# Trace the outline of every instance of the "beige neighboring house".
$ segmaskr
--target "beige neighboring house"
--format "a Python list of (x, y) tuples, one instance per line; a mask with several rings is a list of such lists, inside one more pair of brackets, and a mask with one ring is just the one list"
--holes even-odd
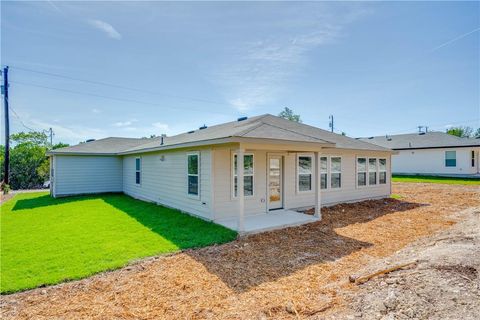
[[(386, 148), (333, 133), (311, 126), (267, 114), (250, 118), (244, 117), (232, 122), (208, 127), (204, 126), (196, 130), (174, 136), (149, 139), (108, 138), (51, 151), (51, 193), (53, 197), (106, 192), (122, 192), (135, 198), (174, 208), (242, 232), (252, 232), (311, 222), (321, 219), (321, 207), (338, 203), (389, 197), (391, 190), (391, 150)], [(309, 208), (315, 208), (313, 216), (300, 212)]]
[(479, 160), (480, 152), (480, 138), (462, 138), (441, 132), (421, 132), (419, 133), (381, 136), (366, 138), (361, 138), (362, 141), (373, 143), (396, 151), (392, 158), (392, 174), (415, 174), (449, 176), (476, 177), (480, 177), (480, 164)]

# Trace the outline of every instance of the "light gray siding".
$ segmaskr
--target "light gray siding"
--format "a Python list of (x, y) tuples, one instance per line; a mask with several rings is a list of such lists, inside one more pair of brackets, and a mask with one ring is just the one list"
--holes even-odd
[[(321, 195), (322, 205), (329, 205), (337, 203), (384, 197), (389, 197), (391, 183), (390, 174), (390, 154), (385, 152), (329, 150), (320, 150), (321, 156), (340, 156), (342, 160), (342, 187), (338, 189), (332, 189), (322, 190)], [(254, 154), (254, 195), (245, 199), (245, 214), (249, 215), (267, 212), (267, 157), (269, 153), (283, 156), (283, 175), (284, 179), (283, 186), (284, 208), (290, 209), (314, 206), (315, 196), (314, 192), (297, 192), (297, 159), (298, 153), (292, 152), (274, 152), (258, 150), (250, 151), (245, 152)], [(216, 148), (214, 152), (214, 167), (215, 219), (238, 216), (238, 200), (233, 197), (232, 168), (232, 148)], [(387, 183), (373, 186), (357, 187), (356, 182), (356, 157), (387, 158)]]
[[(128, 156), (124, 156), (123, 165), (123, 192), (133, 197), (157, 203), (174, 208), (209, 219), (211, 219), (211, 188), (210, 184), (211, 168), (211, 151), (208, 149), (199, 150), (159, 152)], [(200, 152), (200, 197), (196, 197), (188, 195), (187, 190), (187, 154), (196, 151)], [(135, 179), (135, 158), (141, 157), (141, 183), (137, 185)]]
[(112, 192), (122, 192), (122, 161), (121, 157), (113, 156), (66, 156), (54, 155), (54, 163), (54, 196), (95, 193)]

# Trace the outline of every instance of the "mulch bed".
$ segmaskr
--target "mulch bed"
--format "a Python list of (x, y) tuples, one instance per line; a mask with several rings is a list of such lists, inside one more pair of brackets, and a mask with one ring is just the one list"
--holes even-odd
[(452, 213), (470, 207), (480, 205), (478, 194), (480, 187), (432, 184), (418, 184), (396, 183), (393, 192), (402, 196), (400, 200), (386, 199), (339, 205), (322, 210), (323, 220), (312, 224), (248, 236), (227, 244), (195, 250), (188, 250), (178, 254), (144, 260), (122, 269), (98, 275), (87, 279), (2, 297), (1, 310), (2, 318), (41, 318), (163, 319), (244, 319), (318, 317), (326, 310), (341, 309), (343, 301), (340, 293), (344, 290), (355, 290), (355, 286), (349, 283), (348, 277), (375, 259), (388, 256), (419, 238), (446, 228), (455, 223)]

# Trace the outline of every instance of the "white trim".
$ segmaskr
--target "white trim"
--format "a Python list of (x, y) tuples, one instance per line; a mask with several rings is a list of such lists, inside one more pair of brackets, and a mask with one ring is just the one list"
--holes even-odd
[[(328, 186), (330, 190), (334, 191), (338, 191), (342, 190), (344, 186), (343, 187), (344, 182), (343, 175), (343, 156), (331, 155), (329, 157), (329, 168), (328, 166), (329, 171), (329, 175), (328, 177), (330, 182)], [(331, 175), (334, 173), (340, 173), (340, 187), (336, 188), (333, 188), (331, 184)], [(338, 171), (332, 172), (332, 166), (331, 159), (334, 158), (340, 158), (340, 171)]]
[[(355, 180), (356, 188), (364, 188), (368, 187), (368, 157), (366, 156), (359, 156), (357, 155), (355, 159)], [(358, 159), (365, 159), (365, 171), (359, 171), (358, 168)], [(365, 185), (359, 185), (358, 182), (358, 174), (360, 173), (365, 173)]]
[[(314, 189), (313, 185), (315, 182), (315, 158), (314, 153), (297, 153), (296, 156), (296, 190), (297, 194), (303, 194), (314, 193)], [(311, 161), (311, 174), (310, 172), (311, 177), (310, 190), (302, 190), (304, 191), (299, 190), (299, 158), (302, 157), (310, 157)]]
[[(387, 158), (379, 157), (378, 159), (377, 157), (378, 167), (378, 185), (383, 185), (387, 184)], [(385, 169), (383, 170), (380, 169), (380, 160), (385, 160)], [(385, 183), (381, 183), (380, 180), (380, 175), (381, 173), (385, 173)]]
[[(255, 195), (255, 181), (256, 183), (255, 174), (255, 166), (256, 168), (255, 161), (255, 154), (252, 152), (244, 152), (244, 157), (247, 156), (251, 155), (252, 157), (253, 170), (252, 174), (247, 174), (243, 173), (243, 177), (248, 176), (252, 176), (252, 195), (244, 195), (244, 198), (253, 198)], [(232, 152), (231, 157), (231, 195), (232, 199), (236, 199), (238, 198), (235, 194), (235, 169), (234, 167), (235, 163), (234, 159), (237, 154), (237, 152)]]
[[(201, 187), (201, 169), (200, 152), (198, 151), (194, 151), (190, 152), (186, 152), (186, 170), (187, 182), (186, 187), (187, 185), (186, 192), (188, 197), (191, 198), (199, 200), (200, 199)], [(188, 180), (189, 176), (197, 176), (197, 186), (198, 184), (197, 191), (197, 195), (189, 193), (189, 189)], [(190, 174), (188, 170), (189, 160), (188, 162), (189, 156), (197, 156), (197, 174)]]
[[(139, 155), (139, 157), (135, 157), (134, 166), (135, 164), (135, 175), (134, 177), (135, 181), (135, 185), (137, 186), (141, 186), (142, 182), (142, 168), (143, 166), (142, 159)], [(139, 172), (139, 177), (140, 183), (137, 183), (136, 175), (138, 171)], [(137, 169), (136, 162), (137, 164), (137, 159), (139, 159), (139, 165), (140, 169), (138, 170)]]

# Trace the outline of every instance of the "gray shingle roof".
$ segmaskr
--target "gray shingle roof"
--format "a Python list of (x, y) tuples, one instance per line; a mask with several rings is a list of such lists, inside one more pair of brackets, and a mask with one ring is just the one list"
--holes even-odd
[[(347, 149), (367, 150), (388, 151), (388, 149), (369, 143), (333, 133), (328, 131), (304, 124), (291, 121), (275, 116), (268, 114), (254, 117), (241, 121), (234, 121), (169, 137), (165, 137), (162, 145), (160, 137), (151, 139), (128, 139), (135, 141), (131, 147), (125, 148), (126, 143), (119, 141), (117, 142), (123, 146), (118, 148), (117, 153), (132, 153), (155, 150), (165, 148), (180, 147), (185, 144), (192, 143), (214, 141), (218, 139), (231, 138), (237, 137), (241, 138), (268, 139), (299, 142), (304, 143), (315, 143), (328, 144), (332, 147)], [(86, 144), (82, 150), (88, 150), (92, 153), (96, 153), (101, 146), (97, 146), (92, 142)], [(78, 152), (76, 148), (81, 146), (79, 145), (68, 148), (64, 148), (63, 152)], [(114, 150), (115, 146), (111, 146), (110, 150)], [(103, 140), (98, 140), (94, 142), (100, 142)], [(89, 149), (88, 146), (93, 146)]]
[(132, 148), (146, 143), (152, 139), (124, 138), (116, 137), (107, 137), (109, 138), (99, 139), (94, 141), (83, 143), (76, 145), (68, 147), (61, 148), (50, 151), (51, 154), (104, 154), (106, 155), (111, 154), (115, 154)]
[(401, 149), (422, 149), (431, 148), (454, 147), (480, 146), (480, 139), (468, 138), (462, 138), (441, 132), (428, 132), (423, 134), (416, 133), (410, 134), (391, 135), (385, 136), (379, 136), (367, 138), (360, 138), (360, 140), (372, 143), (377, 145), (396, 150)]

